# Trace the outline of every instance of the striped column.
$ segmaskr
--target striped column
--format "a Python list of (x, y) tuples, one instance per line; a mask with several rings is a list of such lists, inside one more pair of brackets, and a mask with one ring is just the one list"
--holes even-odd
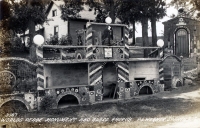
[(124, 29), (124, 35), (125, 33), (124, 38), (125, 47), (124, 52), (124, 58), (128, 59), (129, 57), (129, 48), (128, 37), (129, 31), (127, 26), (125, 26)]
[(200, 55), (200, 41), (198, 39), (197, 44), (197, 55)]
[(43, 48), (41, 47), (36, 46), (36, 49), (37, 61), (38, 62), (43, 60)]
[(164, 52), (163, 48), (160, 48), (159, 51), (159, 56), (162, 60), (164, 57)]
[(160, 84), (164, 84), (164, 74), (163, 61), (160, 61), (159, 64), (159, 72)]
[(38, 85), (37, 89), (39, 90), (43, 90), (44, 88), (44, 68), (43, 70), (44, 65), (40, 63), (43, 59), (43, 48), (41, 47), (37, 47), (36, 50), (37, 59), (38, 65), (36, 72), (37, 74), (37, 87)]
[(87, 45), (86, 52), (86, 58), (91, 59), (93, 55), (93, 45), (92, 47), (93, 41), (93, 37), (92, 39), (93, 34), (92, 27), (90, 23), (87, 23), (86, 39), (86, 47)]
[(129, 80), (129, 66), (128, 62), (119, 62), (117, 63), (118, 67), (118, 82), (128, 82)]
[(100, 63), (90, 63), (89, 66), (89, 81), (90, 85), (96, 85), (102, 83), (102, 64)]

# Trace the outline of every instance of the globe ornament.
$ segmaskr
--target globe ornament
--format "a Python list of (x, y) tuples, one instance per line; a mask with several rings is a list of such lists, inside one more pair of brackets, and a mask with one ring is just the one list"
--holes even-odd
[(108, 16), (105, 20), (106, 23), (108, 24), (112, 23), (112, 19), (109, 17)]
[(161, 39), (160, 38), (157, 42), (157, 46), (162, 48), (164, 45), (164, 41)]
[(44, 37), (42, 35), (36, 34), (38, 35), (35, 35), (33, 39), (34, 43), (38, 46), (41, 46), (44, 42)]

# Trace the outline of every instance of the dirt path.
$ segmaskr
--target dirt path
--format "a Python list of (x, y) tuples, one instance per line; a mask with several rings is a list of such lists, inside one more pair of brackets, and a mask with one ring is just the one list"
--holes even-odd
[[(177, 117), (176, 118), (175, 122), (166, 124), (167, 125), (160, 126), (157, 128), (200, 128), (200, 107), (196, 113), (193, 113), (191, 109), (191, 114), (184, 115)], [(198, 87), (197, 90), (189, 92), (181, 93), (180, 94), (181, 90), (180, 88), (178, 91), (175, 91), (176, 93), (171, 92), (173, 93), (170, 95), (166, 95), (166, 94), (165, 92), (162, 96), (162, 98), (180, 98), (194, 102), (200, 102), (200, 90)], [(198, 84), (200, 83), (195, 83)]]
[[(110, 124), (112, 125), (101, 127), (104, 128), (108, 127), (111, 128), (119, 128), (123, 127), (130, 128), (155, 128), (200, 128), (200, 106), (196, 106), (195, 109), (188, 111), (187, 114), (183, 114), (175, 116), (173, 115), (174, 116), (167, 115), (169, 116), (163, 116), (159, 118), (140, 118), (134, 121), (128, 122), (120, 122), (116, 124)], [(194, 103), (190, 105), (197, 104), (199, 105), (200, 101), (200, 82), (196, 83), (191, 85), (187, 83), (186, 85), (180, 88), (178, 88), (172, 91), (166, 91), (161, 93), (155, 94), (151, 96), (147, 96), (137, 97), (143, 100), (151, 98), (171, 99), (181, 99), (187, 102), (187, 101), (192, 103)], [(186, 107), (184, 106), (176, 106), (179, 107)]]

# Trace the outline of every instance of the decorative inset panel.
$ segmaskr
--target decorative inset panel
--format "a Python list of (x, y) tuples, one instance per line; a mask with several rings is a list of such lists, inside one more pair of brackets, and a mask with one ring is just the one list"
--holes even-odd
[(128, 82), (129, 80), (129, 66), (128, 62), (117, 62), (118, 68), (118, 82)]
[(102, 63), (90, 63), (89, 66), (89, 75), (90, 83), (89, 81), (90, 85), (94, 85), (102, 83)]

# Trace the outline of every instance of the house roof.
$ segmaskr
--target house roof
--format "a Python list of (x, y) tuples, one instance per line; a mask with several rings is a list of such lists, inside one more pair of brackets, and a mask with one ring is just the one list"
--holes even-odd
[[(93, 20), (95, 19), (96, 15), (94, 14), (94, 10), (90, 11), (89, 10), (89, 6), (87, 5), (83, 5), (83, 10), (80, 12), (79, 13), (81, 17), (77, 18), (78, 19)], [(58, 0), (60, 1), (56, 0), (52, 0), (48, 6), (46, 12), (47, 16), (48, 15), (53, 5), (54, 4), (59, 7), (60, 11), (61, 11), (61, 10), (60, 6), (65, 4), (63, 0)]]
[(53, 5), (54, 4), (59, 7), (60, 11), (61, 10), (60, 5), (64, 5), (64, 1), (61, 0), (61, 1), (52, 0), (49, 4), (46, 11), (46, 14), (48, 14), (51, 9)]
[(163, 24), (167, 24), (166, 23), (174, 21), (180, 18), (182, 18), (190, 20), (197, 22), (200, 22), (200, 21), (199, 21), (195, 19), (184, 17), (175, 17), (175, 18), (162, 22)]

